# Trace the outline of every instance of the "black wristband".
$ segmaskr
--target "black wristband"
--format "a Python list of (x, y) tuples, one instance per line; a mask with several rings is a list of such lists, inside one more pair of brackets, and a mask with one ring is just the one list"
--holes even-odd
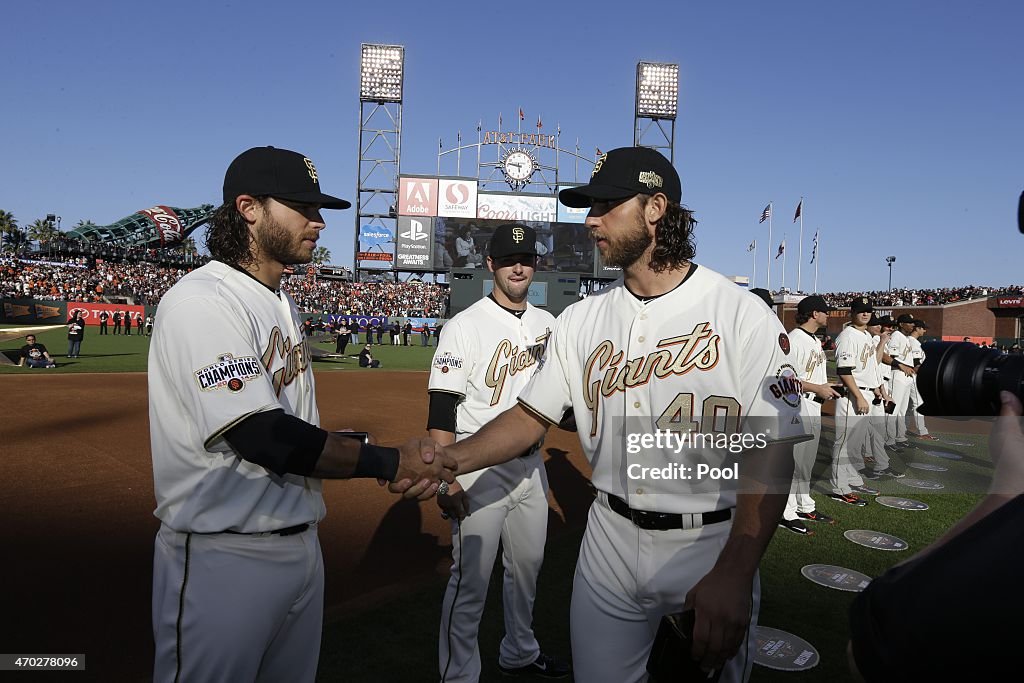
[(397, 474), (399, 463), (399, 450), (394, 448), (377, 446), (369, 444), (361, 444), (359, 455), (352, 478), (377, 478), (392, 481)]

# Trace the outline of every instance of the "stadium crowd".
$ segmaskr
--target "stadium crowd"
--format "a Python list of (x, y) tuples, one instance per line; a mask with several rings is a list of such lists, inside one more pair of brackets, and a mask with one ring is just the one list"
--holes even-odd
[[(138, 247), (122, 248), (92, 246), (91, 250), (63, 249), (0, 258), (0, 297), (97, 302), (105, 299), (125, 299), (140, 305), (156, 305), (163, 294), (183, 275), (206, 261), (205, 257), (174, 252), (159, 253)], [(339, 279), (311, 278), (298, 272), (283, 281), (283, 287), (292, 294), (301, 310), (309, 312), (336, 312), (365, 315), (448, 317), (448, 286), (417, 281), (401, 282), (354, 282)], [(1024, 286), (989, 287), (971, 285), (963, 287), (930, 289), (894, 289), (890, 291), (835, 292), (821, 294), (830, 305), (844, 309), (854, 297), (867, 296), (879, 307), (940, 305), (995, 295), (1024, 293)]]
[[(120, 299), (139, 305), (156, 305), (169, 288), (192, 268), (187, 266), (128, 260), (120, 261), (64, 253), (35, 255), (30, 258), (6, 256), (0, 258), (0, 297), (91, 302)], [(445, 286), (414, 281), (401, 283), (387, 282), (353, 283), (341, 280), (309, 279), (304, 275), (292, 275), (283, 281), (283, 287), (292, 294), (301, 310), (315, 312), (337, 312), (364, 315), (447, 317), (448, 290)]]

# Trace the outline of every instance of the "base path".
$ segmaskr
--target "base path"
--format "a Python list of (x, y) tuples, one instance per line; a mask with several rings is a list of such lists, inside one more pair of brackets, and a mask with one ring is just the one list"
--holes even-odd
[[(3, 484), (0, 493), (2, 514), (4, 609), (0, 638), (5, 654), (85, 654), (87, 670), (74, 676), (82, 680), (142, 681), (150, 678), (153, 648), (150, 615), (153, 539), (159, 525), (155, 518), (145, 374), (36, 374), (0, 377), (6, 405), (0, 423)], [(370, 481), (325, 481), (324, 492), (328, 513), (319, 531), (326, 567), (327, 620), (331, 620), (425, 584), (439, 585), (450, 564), (449, 528), (433, 500), (422, 503), (402, 501)], [(427, 372), (317, 372), (317, 392), (323, 428), (367, 430), (385, 446), (425, 432)], [(588, 471), (575, 434), (552, 428), (544, 445), (552, 494), (549, 536), (583, 526), (592, 496)]]

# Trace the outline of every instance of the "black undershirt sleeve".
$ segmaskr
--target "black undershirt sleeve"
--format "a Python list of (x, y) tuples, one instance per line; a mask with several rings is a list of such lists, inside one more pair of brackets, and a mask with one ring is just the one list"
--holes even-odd
[(225, 432), (224, 438), (235, 452), (244, 459), (267, 469), (282, 477), (286, 472), (308, 477), (315, 468), (328, 437), (328, 432), (294, 416), (286, 414), (282, 409), (253, 413)]
[(838, 375), (853, 375), (853, 367), (838, 367), (836, 371)]
[(433, 391), (428, 393), (430, 397), (427, 430), (434, 429), (456, 433), (456, 410), (458, 403), (464, 398), (459, 395), (441, 391)]

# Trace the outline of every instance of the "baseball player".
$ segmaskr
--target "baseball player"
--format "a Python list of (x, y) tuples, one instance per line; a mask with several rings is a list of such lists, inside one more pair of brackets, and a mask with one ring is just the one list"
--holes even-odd
[(903, 313), (896, 319), (898, 329), (893, 332), (886, 346), (885, 352), (891, 359), (891, 379), (889, 391), (895, 404), (893, 411), (886, 418), (886, 445), (900, 450), (909, 445), (906, 430), (906, 417), (912, 392), (915, 385), (916, 369), (913, 363), (913, 345), (909, 338), (915, 328), (914, 319), (910, 314)]
[[(439, 648), (440, 679), (446, 683), (478, 682), (481, 668), (477, 633), (500, 538), (503, 553), (504, 574), (503, 597), (506, 632), (500, 647), (499, 666), (504, 673), (532, 673), (549, 679), (568, 676), (570, 666), (542, 652), (532, 630), (532, 612), (545, 544), (548, 513), (546, 472), (538, 444), (532, 445), (517, 459), (465, 475), (452, 484), (447, 495), (438, 495), (438, 503), (452, 522), (453, 565), (442, 608)], [(488, 246), (487, 267), (495, 275), (493, 292), (457, 315), (445, 326), (433, 360), (428, 387), (430, 394), (429, 435), (444, 446), (465, 438), (516, 402), (516, 397), (532, 375), (544, 351), (554, 323), (554, 316), (529, 304), (527, 298), (538, 255), (534, 228), (506, 223), (496, 230)]]
[[(718, 273), (693, 262), (693, 215), (681, 204), (680, 178), (668, 160), (654, 149), (634, 147), (611, 150), (599, 157), (589, 184), (561, 191), (560, 200), (569, 207), (591, 207), (585, 222), (606, 264), (623, 268), (623, 279), (569, 307), (557, 319), (543, 362), (514, 405), (475, 434), (447, 448), (467, 472), (513, 459), (538, 441), (571, 407), (598, 494), (590, 514), (576, 569), (571, 608), (573, 671), (577, 681), (618, 683), (646, 680), (646, 663), (662, 615), (694, 609), (693, 656), (704, 668), (724, 668), (722, 681), (739, 681), (748, 677), (755, 647), (750, 626), (756, 622), (759, 603), (758, 563), (781, 515), (792, 476), (792, 442), (806, 438), (799, 412), (799, 382), (792, 367), (788, 339), (777, 317), (755, 298)], [(719, 444), (734, 437), (752, 437), (753, 416), (768, 416), (771, 426), (760, 433), (764, 447), (736, 462)], [(725, 477), (741, 476), (739, 487)]]
[[(922, 400), (915, 380), (911, 385), (911, 393), (910, 404), (908, 408), (908, 415), (914, 416), (917, 438), (927, 441), (937, 441), (938, 439), (930, 434), (927, 428), (925, 418), (917, 409), (922, 405)], [(912, 349), (912, 358), (915, 369), (920, 367), (925, 357), (920, 339), (926, 332), (929, 326), (923, 320), (914, 319), (914, 329), (910, 336), (910, 341)]]
[(828, 382), (826, 368), (826, 356), (819, 339), (814, 335), (827, 324), (828, 312), (834, 310), (821, 296), (813, 295), (801, 299), (797, 306), (796, 319), (797, 325), (789, 333), (791, 353), (803, 390), (801, 401), (801, 414), (814, 439), (797, 444), (794, 448), (794, 476), (793, 485), (779, 525), (798, 534), (807, 535), (812, 533), (804, 521), (834, 524), (836, 520), (816, 510), (815, 500), (810, 496), (810, 484), (813, 466), (816, 459), (821, 430), (821, 405), (824, 401), (838, 399), (840, 395)]
[[(860, 472), (863, 479), (879, 480), (883, 475), (902, 476), (890, 467), (890, 459), (885, 447), (885, 422), (887, 417), (886, 406), (892, 403), (888, 390), (891, 369), (888, 364), (891, 360), (885, 355), (884, 350), (895, 325), (889, 316), (879, 318), (873, 314), (867, 325), (867, 331), (871, 334), (873, 351), (867, 359), (868, 372), (874, 377), (874, 386), (871, 387), (870, 403), (865, 437), (862, 443), (861, 454), (864, 465)], [(879, 490), (865, 486), (853, 489), (860, 493), (876, 495)]]
[(424, 500), (437, 490), (439, 478), (454, 480), (442, 455), (426, 468), (420, 458), (420, 440), (412, 440), (400, 450), (375, 446), (320, 429), (309, 351), (292, 298), (279, 289), (285, 264), (308, 263), (324, 225), (320, 209), (345, 209), (350, 203), (322, 192), (312, 160), (289, 150), (261, 147), (242, 152), (228, 168), (224, 183), (224, 201), (208, 228), (207, 245), (214, 260), (180, 279), (160, 301), (149, 358), (149, 398), (154, 481), (160, 527), (155, 544), (152, 608), (155, 645), (154, 681), (314, 681), (319, 653), (323, 604), (323, 563), (315, 528), (325, 513), (320, 479), (367, 477), (393, 480), (393, 489)]
[(877, 352), (875, 340), (867, 328), (872, 317), (873, 307), (871, 301), (865, 297), (856, 297), (850, 305), (851, 322), (836, 339), (836, 358), (837, 374), (846, 390), (846, 395), (836, 400), (835, 423), (835, 437), (830, 481), (832, 488), (831, 497), (840, 502), (859, 507), (867, 506), (867, 501), (854, 492), (868, 493), (876, 491), (865, 486), (860, 472), (865, 469), (862, 452), (869, 428), (868, 420), (874, 388), (878, 386), (879, 379), (872, 360)]

